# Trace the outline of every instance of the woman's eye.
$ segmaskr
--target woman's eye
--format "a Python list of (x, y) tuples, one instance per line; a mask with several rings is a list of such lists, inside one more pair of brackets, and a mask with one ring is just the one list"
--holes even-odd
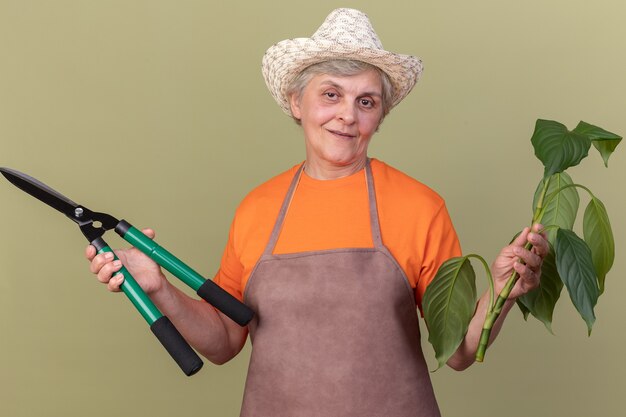
[(327, 98), (333, 99), (337, 97), (337, 94), (333, 92), (327, 92), (325, 93), (324, 93)]
[(373, 107), (374, 103), (373, 104), (372, 100), (366, 99), (361, 99), (360, 102), (361, 105), (365, 107)]

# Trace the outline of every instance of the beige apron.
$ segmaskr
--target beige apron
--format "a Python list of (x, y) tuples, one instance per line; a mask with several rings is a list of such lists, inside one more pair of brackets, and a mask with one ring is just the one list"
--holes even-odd
[(404, 273), (386, 247), (382, 243), (369, 159), (365, 167), (369, 200), (370, 219), (374, 248), (351, 248), (273, 255), (274, 248), (303, 167), (298, 170), (287, 193), (268, 243), (249, 279), (244, 295), (245, 302), (257, 313), (249, 328), (253, 346), (246, 384), (241, 417), (434, 417), (440, 416), (420, 344), (417, 312), (413, 292)]

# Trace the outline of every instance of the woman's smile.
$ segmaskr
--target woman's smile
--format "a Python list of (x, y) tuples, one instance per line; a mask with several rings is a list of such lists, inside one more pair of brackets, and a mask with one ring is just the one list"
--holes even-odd
[(335, 130), (329, 129), (325, 129), (329, 132), (336, 136), (337, 136), (342, 139), (352, 139), (356, 137), (356, 135)]

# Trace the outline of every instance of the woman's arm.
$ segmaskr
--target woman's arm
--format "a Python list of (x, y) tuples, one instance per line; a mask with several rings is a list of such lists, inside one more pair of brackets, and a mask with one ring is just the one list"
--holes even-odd
[[(213, 363), (222, 364), (234, 357), (244, 346), (247, 335), (247, 327), (241, 327), (206, 302), (189, 297), (168, 282), (158, 265), (143, 253), (134, 248), (114, 251), (120, 261), (114, 261), (111, 253), (96, 254), (95, 248), (91, 245), (86, 248), (85, 254), (90, 263), (90, 269), (92, 273), (96, 274), (99, 281), (107, 285), (109, 291), (119, 292), (124, 277), (115, 274), (123, 264), (141, 287), (164, 315), (166, 315), (191, 346)], [(144, 228), (143, 232), (150, 238), (154, 238), (154, 230)]]
[(213, 363), (222, 364), (228, 361), (238, 354), (244, 346), (247, 335), (247, 327), (242, 327), (204, 301), (191, 298), (177, 288), (166, 281), (165, 289), (150, 296), (156, 305), (172, 322), (191, 346)]

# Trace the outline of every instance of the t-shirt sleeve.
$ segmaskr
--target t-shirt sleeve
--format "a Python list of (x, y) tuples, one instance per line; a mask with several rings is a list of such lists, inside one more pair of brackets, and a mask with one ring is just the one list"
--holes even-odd
[(450, 258), (461, 256), (461, 251), (460, 244), (445, 204), (442, 205), (434, 217), (430, 225), (424, 249), (423, 260), (416, 288), (416, 301), (423, 316), (422, 299), (427, 287), (433, 279), (442, 263)]
[(243, 302), (243, 296), (241, 286), (244, 268), (236, 253), (234, 241), (235, 220), (233, 220), (230, 228), (228, 241), (222, 257), (219, 269), (214, 277), (213, 281), (229, 293), (239, 300)]

